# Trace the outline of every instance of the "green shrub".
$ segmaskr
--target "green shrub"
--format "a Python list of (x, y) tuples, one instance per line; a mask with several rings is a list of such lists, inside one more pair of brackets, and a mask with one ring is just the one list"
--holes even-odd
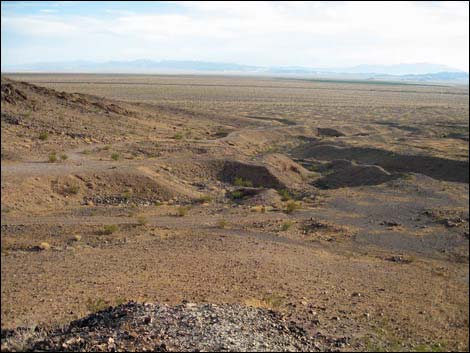
[(137, 222), (139, 226), (140, 225), (142, 226), (147, 224), (148, 223), (148, 219), (147, 221), (146, 217), (142, 216), (140, 216), (137, 218)]
[(300, 205), (294, 201), (289, 201), (286, 206), (285, 213), (289, 214), (294, 212), (296, 210), (300, 208)]
[(111, 159), (115, 161), (117, 161), (119, 158), (120, 157), (118, 153), (112, 153), (111, 155)]
[(286, 189), (281, 189), (283, 190), (279, 190), (278, 192), (281, 197), (282, 202), (283, 201), (286, 201), (291, 200), (292, 197), (291, 196), (288, 190)]
[(218, 220), (217, 224), (217, 228), (222, 229), (226, 228), (228, 226), (228, 222), (224, 219), (219, 219), (221, 220)]
[(252, 181), (248, 180), (244, 180), (242, 177), (236, 177), (234, 181), (234, 185), (237, 186), (250, 187), (254, 186), (253, 185)]
[(108, 235), (115, 233), (120, 228), (116, 225), (106, 225), (103, 227), (103, 231), (102, 229), (101, 234)]
[(236, 190), (231, 193), (231, 198), (234, 199), (241, 199), (243, 197), (243, 193), (240, 191)]
[(62, 153), (60, 156), (61, 160), (64, 161), (68, 159), (68, 156), (66, 154)]
[(50, 153), (48, 157), (48, 161), (49, 163), (53, 163), (57, 162), (57, 157), (56, 153), (52, 153), (51, 154)]
[(180, 132), (176, 133), (173, 137), (173, 139), (177, 140), (181, 140), (183, 138), (183, 134)]
[(286, 231), (290, 229), (292, 227), (293, 223), (292, 221), (285, 221), (281, 226), (281, 231)]
[(187, 214), (188, 210), (188, 208), (183, 206), (179, 206), (177, 209), (177, 216), (179, 217), (183, 217)]
[(209, 195), (204, 195), (197, 199), (197, 203), (203, 204), (204, 203), (208, 203), (212, 201), (214, 199)]
[(87, 310), (92, 313), (95, 313), (101, 311), (105, 309), (109, 306), (104, 300), (103, 298), (98, 298), (94, 300), (90, 298), (88, 298), (86, 304)]
[(42, 131), (39, 135), (39, 139), (45, 141), (43, 140), (47, 140), (49, 136), (49, 133), (45, 131), (43, 133)]
[(71, 186), (66, 186), (64, 189), (64, 193), (67, 194), (73, 194), (75, 195), (79, 193), (80, 187), (77, 185), (69, 185)]

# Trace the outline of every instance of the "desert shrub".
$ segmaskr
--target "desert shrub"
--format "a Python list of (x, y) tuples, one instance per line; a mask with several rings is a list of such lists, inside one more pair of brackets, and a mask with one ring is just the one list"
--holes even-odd
[(48, 161), (49, 163), (53, 163), (57, 162), (57, 157), (56, 153), (52, 153), (51, 154), (50, 153), (48, 157)]
[(226, 228), (228, 226), (228, 222), (225, 219), (221, 219), (217, 221), (217, 228), (222, 229)]
[(204, 195), (197, 199), (197, 203), (203, 204), (204, 203), (208, 203), (212, 201), (214, 199), (209, 195)]
[(117, 161), (119, 159), (120, 155), (117, 153), (112, 153), (111, 155), (111, 159), (115, 161)]
[(130, 200), (131, 196), (132, 196), (132, 192), (130, 190), (126, 190), (121, 196), (123, 197), (123, 199), (127, 201)]
[(278, 192), (281, 197), (282, 202), (283, 201), (287, 201), (291, 199), (292, 198), (288, 190), (286, 189), (281, 189), (283, 190), (279, 190)]
[(101, 234), (108, 235), (115, 233), (120, 228), (116, 225), (106, 225), (103, 227), (103, 231), (102, 229)]
[(89, 312), (94, 313), (101, 311), (105, 309), (109, 306), (105, 301), (103, 298), (99, 298), (95, 299), (88, 298), (86, 302), (86, 307)]
[(68, 185), (70, 186), (66, 186), (63, 190), (63, 193), (67, 195), (75, 195), (79, 193), (80, 187), (77, 185)]
[(285, 213), (289, 213), (288, 214), (292, 213), (296, 210), (300, 208), (300, 205), (294, 201), (289, 201), (286, 206)]
[(187, 214), (188, 210), (188, 207), (183, 206), (179, 206), (177, 209), (177, 216), (179, 217), (183, 217)]
[(231, 198), (234, 199), (241, 199), (243, 197), (243, 193), (240, 191), (236, 190), (231, 193)]
[(49, 135), (49, 133), (45, 131), (40, 133), (38, 138), (41, 140), (43, 140), (43, 141), (48, 139)]
[(286, 221), (282, 223), (281, 227), (281, 231), (285, 231), (289, 230), (292, 227), (293, 223), (292, 221)]
[(64, 161), (68, 159), (68, 156), (65, 154), (63, 152), (60, 156), (60, 158), (63, 162)]
[(262, 308), (274, 310), (281, 308), (283, 302), (283, 298), (280, 296), (274, 294), (270, 294), (265, 296), (261, 299), (252, 298), (245, 301), (245, 305), (257, 308)]
[(252, 187), (253, 185), (252, 181), (248, 180), (245, 180), (241, 177), (236, 177), (234, 180), (234, 184), (235, 186)]
[(147, 218), (143, 216), (139, 216), (137, 219), (137, 224), (142, 226), (147, 224), (148, 222)]
[(181, 140), (183, 138), (183, 134), (180, 132), (176, 133), (173, 137), (173, 139), (177, 140)]

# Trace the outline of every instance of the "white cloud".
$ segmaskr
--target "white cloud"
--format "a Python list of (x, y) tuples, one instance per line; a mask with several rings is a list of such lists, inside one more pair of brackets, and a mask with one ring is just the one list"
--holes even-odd
[[(184, 10), (171, 13), (153, 13), (143, 14), (136, 11), (108, 10), (106, 16), (100, 17), (96, 15), (62, 17), (52, 13), (40, 15), (16, 16), (2, 16), (2, 30), (8, 29), (31, 39), (32, 44), (37, 40), (49, 40), (51, 47), (67, 39), (75, 41), (77, 58), (103, 58), (107, 59), (138, 58), (164, 59), (168, 58), (183, 59), (220, 60), (250, 64), (271, 65), (343, 66), (365, 63), (431, 62), (442, 63), (468, 70), (469, 52), (469, 25), (468, 2), (445, 2), (420, 4), (415, 2), (347, 2), (341, 3), (300, 1), (296, 2), (210, 2), (177, 2)], [(95, 54), (82, 50), (93, 42), (101, 44)]]

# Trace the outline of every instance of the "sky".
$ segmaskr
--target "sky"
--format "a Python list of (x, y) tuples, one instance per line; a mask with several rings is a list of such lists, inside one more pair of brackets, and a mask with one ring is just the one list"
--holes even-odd
[(153, 60), (195, 60), (265, 66), (346, 67), (364, 64), (432, 63), (448, 65), (469, 72), (469, 2), (315, 2), (311, 1), (267, 2), (184, 2), (165, 1), (161, 2), (131, 2), (1, 1), (1, 65), (83, 60), (97, 61), (146, 59)]

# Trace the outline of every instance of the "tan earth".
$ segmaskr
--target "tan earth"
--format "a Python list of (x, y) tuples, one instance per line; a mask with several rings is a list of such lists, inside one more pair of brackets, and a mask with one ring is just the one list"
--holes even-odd
[(240, 305), (270, 308), (302, 326), (313, 336), (322, 337), (327, 349), (346, 351), (468, 351), (469, 327), (469, 155), (469, 87), (228, 77), (109, 75), (9, 75), (1, 80), (1, 292), (1, 324), (3, 330), (21, 327), (56, 327), (108, 306), (130, 301), (175, 304), (185, 302)]

